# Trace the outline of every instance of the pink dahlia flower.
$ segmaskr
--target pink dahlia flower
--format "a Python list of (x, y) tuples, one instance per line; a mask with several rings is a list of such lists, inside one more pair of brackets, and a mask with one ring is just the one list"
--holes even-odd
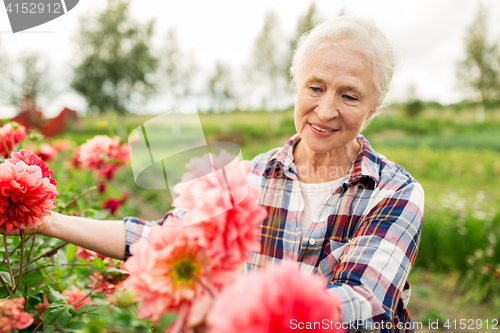
[(38, 319), (35, 323), (36, 325), (40, 323), (43, 319), (43, 315), (46, 308), (50, 305), (47, 298), (47, 295), (43, 295), (43, 302), (33, 306), (38, 311), (40, 312)]
[[(300, 273), (294, 263), (285, 262), (282, 266), (270, 267), (263, 271), (253, 273), (235, 283), (222, 292), (216, 301), (209, 316), (209, 321), (215, 333), (252, 333), (256, 332), (263, 333), (306, 332), (344, 332), (334, 326), (340, 319), (340, 310), (341, 302), (333, 295), (327, 293), (323, 280), (317, 275), (306, 276)], [(317, 325), (309, 329), (305, 326), (301, 327), (299, 323), (329, 323), (324, 325)]]
[(173, 206), (185, 208), (189, 210), (188, 214), (184, 216), (185, 223), (191, 224), (200, 222), (224, 213), (238, 204), (245, 198), (248, 193), (248, 186), (246, 182), (246, 172), (244, 164), (239, 162), (237, 156), (222, 151), (220, 155), (206, 154), (201, 158), (194, 158), (185, 166), (194, 170), (183, 175), (183, 181), (175, 185), (174, 190), (179, 196), (173, 201)]
[(61, 152), (69, 150), (71, 146), (71, 144), (68, 140), (64, 139), (60, 140), (53, 142), (52, 146), (58, 151), (56, 152)]
[(129, 162), (130, 159), (128, 145), (126, 144), (121, 144), (119, 137), (112, 138), (105, 136), (98, 135), (81, 145), (78, 154), (78, 158), (82, 165), (87, 168), (92, 169), (97, 171), (102, 167), (101, 173), (110, 179), (111, 179), (119, 167)]
[(9, 154), (13, 149), (16, 145), (22, 141), (26, 135), (26, 128), (23, 126), (18, 124), (12, 125), (12, 123), (8, 123), (0, 128), (0, 156), (7, 158)]
[(202, 297), (206, 292), (202, 285), (208, 284), (203, 268), (203, 249), (205, 245), (203, 235), (198, 228), (172, 228), (165, 227), (152, 229), (147, 242), (140, 242), (132, 245), (130, 249), (132, 256), (125, 262), (125, 268), (130, 274), (128, 278), (124, 283), (126, 288), (130, 288), (135, 292), (137, 301), (142, 301), (137, 313), (139, 318), (150, 318), (155, 324), (167, 311), (178, 311), (182, 308), (189, 309), (190, 305), (198, 298)]
[[(261, 192), (246, 183), (246, 172), (244, 163), (239, 163), (236, 156), (223, 151), (219, 156), (206, 154), (201, 158), (191, 160), (187, 166), (192, 168), (193, 172), (187, 174), (182, 178), (189, 181), (177, 184), (174, 189), (180, 196), (174, 200), (173, 206), (189, 209), (183, 219), (188, 223), (199, 222), (196, 226), (202, 228), (207, 244), (206, 251), (212, 282), (217, 291), (231, 280), (248, 258), (248, 252), (256, 252), (260, 251), (259, 232), (259, 224), (267, 215), (267, 211), (257, 203)], [(209, 162), (215, 171), (207, 174), (209, 168), (205, 167)]]
[(69, 169), (75, 168), (77, 169), (81, 169), (82, 165), (82, 164), (80, 161), (80, 147), (74, 148), (72, 156), (70, 160), (66, 161), (66, 167)]
[(128, 275), (119, 273), (106, 273), (99, 275), (98, 271), (92, 276), (90, 276), (92, 282), (87, 286), (93, 289), (95, 285), (95, 292), (98, 293), (100, 292), (104, 294), (104, 296), (108, 296), (112, 294), (116, 290), (122, 290), (124, 289), (123, 285), (123, 281), (126, 279)]
[(83, 259), (87, 261), (87, 263), (90, 263), (93, 259), (97, 258), (106, 259), (107, 257), (90, 250), (81, 247), (77, 247), (77, 251), (76, 252), (75, 257), (79, 259)]
[(39, 225), (42, 223), (40, 217), (50, 215), (50, 210), (55, 208), (55, 199), (59, 194), (56, 189), (55, 185), (51, 183), (51, 179), (44, 177), (40, 166), (36, 165), (27, 165), (23, 160), (15, 163), (7, 162), (0, 164), (0, 226), (4, 226), (7, 232), (14, 228), (25, 229), (28, 224), (31, 227), (35, 222)]
[(33, 315), (24, 312), (24, 308), (25, 298), (12, 298), (10, 299), (6, 299), (0, 300), (0, 333), (7, 333), (11, 331), (11, 329), (23, 329), (29, 327), (33, 322)]
[(75, 310), (79, 311), (78, 310), (82, 305), (91, 303), (90, 297), (86, 298), (78, 304), (74, 305), (72, 304), (79, 301), (87, 295), (86, 293), (75, 286), (73, 285), (70, 290), (66, 290), (61, 293), (63, 296), (67, 296), (69, 297), (66, 301), (69, 305), (73, 305), (75, 309)]
[(37, 153), (37, 154), (42, 160), (47, 161), (47, 162), (52, 160), (57, 156), (58, 152), (56, 148), (46, 143), (43, 143), (40, 147)]
[(8, 161), (15, 164), (20, 161), (24, 162), (28, 165), (35, 165), (39, 166), (42, 172), (42, 177), (49, 179), (51, 184), (55, 186), (58, 185), (56, 181), (53, 177), (54, 171), (48, 169), (49, 165), (40, 157), (28, 150), (21, 149), (19, 152), (13, 152), (12, 157)]

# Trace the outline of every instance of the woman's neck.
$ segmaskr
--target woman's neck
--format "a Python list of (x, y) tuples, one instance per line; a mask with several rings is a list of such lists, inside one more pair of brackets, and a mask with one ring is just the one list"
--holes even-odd
[(351, 167), (359, 153), (361, 146), (355, 138), (351, 143), (337, 150), (326, 153), (317, 153), (309, 149), (305, 143), (301, 140), (295, 145), (293, 153), (294, 159), (297, 169), (299, 180), (305, 183), (319, 183), (337, 180), (345, 176)]

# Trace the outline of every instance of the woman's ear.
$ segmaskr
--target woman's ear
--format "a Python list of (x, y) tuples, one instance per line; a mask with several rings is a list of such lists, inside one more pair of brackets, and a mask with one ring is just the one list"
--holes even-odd
[(382, 104), (376, 104), (370, 111), (366, 119), (367, 120), (369, 120), (376, 112), (380, 106)]

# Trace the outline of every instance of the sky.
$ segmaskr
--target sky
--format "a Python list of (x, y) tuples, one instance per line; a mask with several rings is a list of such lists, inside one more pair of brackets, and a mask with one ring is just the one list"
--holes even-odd
[[(467, 27), (472, 23), (480, 0), (422, 0), (418, 1), (396, 0), (353, 0), (347, 1), (315, 0), (317, 8), (323, 20), (334, 17), (342, 10), (347, 14), (370, 18), (377, 23), (394, 47), (397, 63), (395, 74), (387, 98), (387, 102), (406, 99), (409, 85), (416, 85), (418, 98), (433, 100), (446, 104), (459, 101), (466, 96), (456, 85), (456, 65), (464, 56), (463, 40)], [(213, 69), (216, 61), (226, 61), (237, 74), (249, 60), (255, 38), (262, 28), (265, 14), (270, 11), (276, 13), (283, 37), (289, 39), (295, 32), (298, 18), (305, 14), (313, 0), (261, 0), (245, 1), (223, 0), (186, 0), (182, 1), (158, 0), (132, 0), (131, 15), (142, 23), (155, 18), (155, 44), (159, 46), (167, 30), (172, 27), (176, 27), (181, 49), (193, 55), (201, 71), (208, 72)], [(6, 12), (0, 3), (0, 46), (12, 60), (27, 52), (38, 51), (51, 61), (51, 78), (63, 85), (70, 81), (71, 65), (77, 55), (73, 40), (76, 35), (77, 22), (80, 16), (99, 11), (106, 2), (102, 0), (80, 0), (77, 6), (66, 14), (50, 22), (23, 32), (12, 34)], [(86, 110), (83, 98), (69, 91), (60, 94), (42, 105), (47, 116), (54, 116), (65, 106), (80, 111)], [(500, 16), (500, 2), (493, 0), (482, 0), (483, 4), (490, 10), (490, 35), (500, 42), (500, 22), (494, 22), (493, 18)], [(15, 113), (15, 109), (0, 105), (0, 116), (9, 116)], [(158, 112), (158, 107), (145, 108), (144, 112)]]

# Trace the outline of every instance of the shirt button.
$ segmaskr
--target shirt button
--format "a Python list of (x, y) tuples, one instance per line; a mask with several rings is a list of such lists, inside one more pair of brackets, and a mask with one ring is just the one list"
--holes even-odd
[(316, 242), (315, 239), (309, 239), (309, 244), (311, 245), (315, 245)]

